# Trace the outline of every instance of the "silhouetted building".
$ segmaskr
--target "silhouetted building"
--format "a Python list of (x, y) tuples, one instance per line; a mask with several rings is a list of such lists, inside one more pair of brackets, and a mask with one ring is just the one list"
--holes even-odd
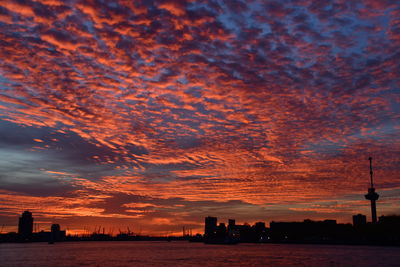
[(262, 242), (268, 242), (268, 241), (270, 238), (268, 234), (267, 229), (264, 222), (257, 222), (253, 227), (253, 233), (254, 231), (253, 238), (258, 240), (255, 241)]
[(256, 225), (255, 223), (254, 228), (259, 230), (261, 231), (265, 229), (266, 227), (265, 228), (265, 223), (263, 222), (256, 222)]
[(349, 224), (337, 224), (335, 220), (314, 221), (310, 220), (305, 220), (302, 222), (271, 222), (270, 225), (271, 236), (274, 241), (290, 241), (313, 242), (328, 242), (334, 240), (343, 240), (347, 238), (351, 234), (353, 227)]
[(228, 222), (228, 230), (230, 230), (234, 228), (235, 226), (235, 220), (233, 219), (229, 219)]
[(267, 229), (264, 222), (257, 222), (253, 227), (246, 223), (242, 225), (237, 225), (234, 219), (229, 219), (227, 228), (225, 223), (220, 223), (217, 227), (217, 218), (213, 217), (205, 217), (205, 230), (204, 241), (205, 243), (222, 244), (235, 244), (239, 242), (266, 242), (270, 239), (267, 233)]
[(400, 215), (390, 215), (388, 216), (380, 216), (379, 219), (379, 223), (383, 225), (385, 224), (390, 225), (396, 225), (399, 229), (400, 231)]
[(247, 242), (251, 241), (252, 237), (252, 230), (250, 225), (246, 223), (242, 225), (240, 225), (236, 224), (234, 228), (235, 237), (238, 241), (243, 242)]
[(256, 236), (260, 237), (266, 234), (266, 227), (264, 222), (256, 222), (254, 226), (253, 225), (253, 230)]
[(356, 227), (360, 227), (366, 225), (366, 216), (361, 214), (356, 214), (358, 215), (353, 215), (353, 226)]
[(388, 233), (387, 234), (388, 238), (393, 239), (391, 240), (396, 239), (399, 243), (400, 241), (400, 215), (391, 215), (387, 216), (380, 216), (379, 219), (379, 223), (378, 223), (381, 228), (382, 232)]
[(371, 201), (371, 211), (372, 223), (377, 223), (376, 201), (377, 200), (379, 199), (379, 194), (376, 193), (375, 190), (373, 182), (372, 160), (372, 157), (369, 157), (370, 165), (370, 180), (371, 186), (372, 187), (368, 188), (368, 194), (364, 195), (366, 199)]
[(210, 238), (215, 236), (216, 235), (217, 227), (217, 219), (218, 218), (209, 216), (205, 218), (205, 226), (204, 237), (206, 238)]
[(51, 231), (52, 233), (56, 233), (60, 232), (60, 225), (58, 224), (52, 224), (51, 227)]
[(220, 223), (217, 228), (216, 232), (216, 236), (219, 238), (225, 238), (227, 235), (227, 229), (225, 223)]
[(58, 224), (52, 224), (51, 228), (50, 241), (50, 242), (63, 241), (61, 240), (65, 239), (66, 233), (65, 229), (63, 232), (60, 228), (60, 225)]
[(28, 211), (24, 211), (19, 219), (18, 229), (18, 233), (22, 239), (23, 240), (30, 240), (32, 236), (33, 228), (33, 220), (32, 213)]

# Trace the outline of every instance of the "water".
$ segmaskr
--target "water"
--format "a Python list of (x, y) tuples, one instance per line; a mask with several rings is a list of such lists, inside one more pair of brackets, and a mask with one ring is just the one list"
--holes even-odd
[(206, 245), (201, 243), (177, 242), (80, 242), (58, 243), (51, 245), (44, 243), (14, 244), (0, 244), (0, 266), (54, 266), (58, 267), (67, 266), (193, 266), (327, 266), (400, 266), (400, 247), (339, 246), (325, 245), (262, 244), (216, 245)]

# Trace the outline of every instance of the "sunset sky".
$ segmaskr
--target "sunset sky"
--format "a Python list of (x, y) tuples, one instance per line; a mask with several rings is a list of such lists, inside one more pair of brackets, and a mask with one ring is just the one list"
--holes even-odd
[(376, 190), (380, 195), (377, 205), (378, 215), (400, 214), (400, 2), (389, 0), (329, 0), (319, 1), (297, 0), (208, 0), (195, 1), (105, 0), (1, 0), (0, 5), (0, 226), (3, 232), (16, 230), (19, 215), (25, 210), (32, 211), (38, 230), (47, 230), (52, 222), (60, 223), (62, 228), (77, 233), (100, 226), (114, 232), (130, 230), (142, 234), (162, 235), (180, 233), (183, 225), (201, 233), (205, 216), (216, 216), (223, 221), (233, 217), (239, 222), (335, 219), (343, 223), (351, 222), (351, 216), (360, 212), (370, 217), (369, 202), (363, 198), (369, 185), (369, 156), (373, 157)]

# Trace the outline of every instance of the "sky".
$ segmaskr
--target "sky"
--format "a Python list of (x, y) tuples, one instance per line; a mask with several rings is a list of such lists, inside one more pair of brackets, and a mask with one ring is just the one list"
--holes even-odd
[(202, 234), (204, 217), (215, 216), (222, 222), (233, 217), (239, 223), (336, 219), (341, 223), (350, 223), (352, 215), (360, 213), (370, 216), (369, 202), (363, 198), (369, 186), (369, 156), (373, 157), (375, 187), (380, 196), (377, 205), (379, 215), (400, 214), (400, 3), (392, 0), (331, 0), (319, 1), (297, 0), (162, 1), (94, 0), (2, 0), (0, 4), (0, 216), (1, 232), (16, 231), (18, 216), (26, 209), (33, 213), (36, 230), (48, 230), (51, 223), (58, 223), (71, 233), (91, 232), (100, 226), (115, 234), (128, 229), (139, 234), (164, 235), (181, 233), (182, 226)]

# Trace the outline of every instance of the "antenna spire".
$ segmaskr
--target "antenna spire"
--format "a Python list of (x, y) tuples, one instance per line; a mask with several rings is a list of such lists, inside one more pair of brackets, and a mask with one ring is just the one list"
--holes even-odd
[(370, 165), (370, 176), (371, 188), (372, 188), (374, 187), (373, 182), (373, 177), (372, 162), (372, 157), (369, 157)]

